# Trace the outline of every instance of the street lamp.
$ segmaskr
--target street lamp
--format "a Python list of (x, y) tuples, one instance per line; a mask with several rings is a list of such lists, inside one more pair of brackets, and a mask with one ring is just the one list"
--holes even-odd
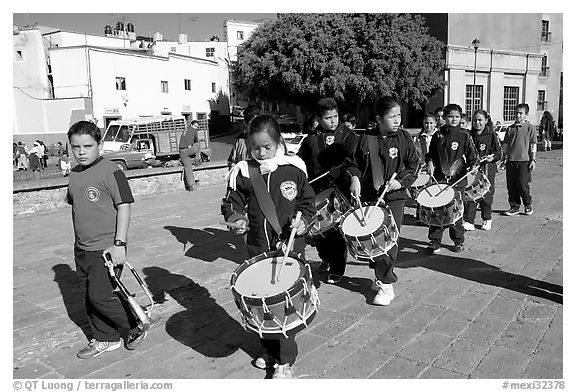
[(474, 66), (473, 81), (472, 102), (472, 112), (474, 112), (475, 108), (475, 96), (476, 88), (475, 90), (476, 84), (476, 78), (477, 58), (477, 53), (480, 42), (477, 38), (472, 41), (472, 45), (474, 46)]

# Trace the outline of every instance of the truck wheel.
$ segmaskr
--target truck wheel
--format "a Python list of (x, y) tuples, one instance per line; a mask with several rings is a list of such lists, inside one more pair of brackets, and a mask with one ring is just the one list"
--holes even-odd
[(126, 171), (127, 170), (127, 166), (126, 166), (125, 162), (121, 161), (113, 161), (122, 171)]

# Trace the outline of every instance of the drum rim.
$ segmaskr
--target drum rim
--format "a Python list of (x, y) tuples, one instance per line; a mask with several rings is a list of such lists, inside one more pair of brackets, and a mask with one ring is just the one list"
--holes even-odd
[[(379, 235), (383, 233), (386, 226), (382, 226), (375, 231), (369, 234), (360, 236), (347, 235), (343, 230), (340, 224), (338, 228), (340, 232), (344, 237), (344, 238), (357, 239), (361, 241), (365, 240), (369, 240), (370, 238), (376, 234)], [(382, 209), (387, 211), (393, 217), (393, 215), (387, 205), (382, 206), (380, 205), (376, 206), (374, 202), (370, 202), (361, 208), (372, 206), (378, 207)], [(341, 222), (343, 222), (345, 218), (353, 213), (357, 209), (349, 209), (342, 217)], [(397, 227), (395, 220), (394, 221), (394, 225)]]
[[(435, 207), (431, 207), (423, 205), (419, 202), (418, 201), (418, 197), (421, 193), (425, 191), (425, 187), (423, 187), (418, 193), (415, 199), (414, 199), (417, 204), (422, 208), (433, 211), (436, 209), (440, 209), (442, 208), (451, 206), (453, 204), (460, 194), (456, 189), (452, 188), (452, 190), (454, 193), (453, 197), (450, 202), (441, 206)], [(450, 185), (446, 183), (441, 182), (440, 185), (446, 185), (450, 188)], [(432, 186), (437, 184), (431, 184), (431, 186)]]
[(292, 251), (288, 252), (288, 256), (298, 261), (304, 266), (301, 270), (297, 280), (288, 290), (271, 296), (249, 296), (242, 294), (235, 289), (235, 284), (240, 273), (256, 262), (277, 256), (284, 255), (283, 251), (271, 251), (262, 253), (247, 260), (236, 268), (230, 280), (232, 294), (235, 297), (243, 298), (245, 303), (248, 305), (258, 305), (262, 303), (263, 298), (268, 305), (274, 305), (285, 301), (285, 295), (286, 291), (292, 297), (304, 289), (304, 283), (301, 278), (308, 278), (312, 282), (312, 277), (309, 268), (306, 267), (308, 264), (300, 253)]

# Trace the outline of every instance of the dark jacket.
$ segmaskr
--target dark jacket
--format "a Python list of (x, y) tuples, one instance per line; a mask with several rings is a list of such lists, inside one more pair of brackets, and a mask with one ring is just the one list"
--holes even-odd
[(318, 127), (315, 133), (308, 136), (303, 142), (299, 150), (298, 155), (302, 158), (306, 165), (309, 179), (312, 180), (321, 175), (329, 171), (330, 174), (311, 184), (315, 192), (318, 193), (334, 185), (338, 186), (341, 190), (345, 190), (349, 186), (344, 175), (343, 166), (344, 161), (349, 152), (349, 139), (353, 132), (343, 124), (340, 124), (334, 132), (328, 132), (323, 130)]
[[(466, 174), (477, 163), (477, 153), (469, 133), (459, 127), (451, 128), (447, 128), (444, 124), (433, 136), (431, 142), (429, 151), (426, 155), (426, 162), (432, 161), (434, 165), (434, 176), (437, 181), (448, 180), (448, 183), (453, 184)], [(458, 183), (458, 188), (467, 186), (467, 180), (465, 179)], [(450, 169), (454, 163), (457, 168), (452, 174)], [(460, 162), (455, 164), (456, 160)]]
[(277, 236), (273, 228), (264, 215), (259, 206), (250, 178), (246, 178), (239, 172), (236, 181), (236, 191), (228, 187), (226, 195), (221, 204), (221, 212), (225, 220), (232, 223), (240, 219), (249, 221), (249, 230), (247, 234), (247, 244), (260, 248), (271, 250), (275, 250), (275, 246), (279, 240), (287, 239), (290, 234), (290, 219), (295, 216), (297, 211), (301, 211), (303, 220), (307, 227), (316, 213), (315, 202), (315, 195), (306, 178), (306, 174), (295, 166), (284, 165), (278, 167), (274, 172), (263, 175), (267, 189), (276, 208), (276, 212), (282, 231), (282, 236)]
[(378, 138), (379, 156), (383, 164), (384, 174), (384, 182), (388, 181), (394, 173), (397, 173), (396, 180), (401, 183), (402, 188), (394, 191), (388, 192), (385, 196), (386, 201), (405, 199), (409, 197), (407, 190), (416, 180), (420, 166), (420, 162), (416, 148), (410, 135), (406, 130), (399, 130), (393, 134), (385, 137), (377, 135), (367, 135), (355, 136), (356, 141), (354, 144), (356, 147), (353, 152), (346, 161), (345, 170), (349, 176), (356, 176), (360, 179), (362, 191), (362, 199), (370, 201), (378, 200), (379, 195), (373, 184), (369, 148), (368, 143), (370, 138)]
[(479, 136), (474, 130), (470, 132), (472, 140), (478, 154), (479, 159), (487, 155), (494, 154), (494, 160), (491, 162), (482, 162), (481, 167), (485, 173), (497, 173), (497, 163), (502, 157), (502, 148), (497, 134), (492, 129), (491, 131), (487, 126)]

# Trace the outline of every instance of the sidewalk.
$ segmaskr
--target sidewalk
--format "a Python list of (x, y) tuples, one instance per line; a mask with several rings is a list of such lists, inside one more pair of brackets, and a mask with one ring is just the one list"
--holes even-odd
[[(533, 177), (534, 215), (509, 217), (498, 215), (508, 207), (504, 172), (497, 176), (493, 230), (488, 232), (477, 230), (466, 234), (465, 251), (458, 255), (446, 249), (434, 256), (425, 255), (427, 227), (416, 225), (407, 208), (401, 235), (395, 300), (387, 308), (370, 305), (372, 272), (365, 264), (350, 260), (345, 277), (339, 286), (325, 284), (326, 274), (316, 273), (319, 260), (314, 248), (307, 247), (306, 257), (312, 264), (321, 304), (320, 309), (312, 324), (296, 336), (300, 351), (294, 370), (297, 378), (467, 378), (484, 379), (501, 378), (546, 379), (563, 377), (562, 202), (562, 149), (540, 154)], [(161, 318), (144, 342), (134, 351), (120, 349), (91, 360), (79, 360), (75, 353), (86, 344), (87, 323), (76, 290), (72, 248), (73, 236), (69, 207), (34, 216), (13, 217), (13, 310), (13, 378), (176, 379), (266, 378), (266, 373), (249, 364), (260, 352), (257, 336), (244, 330), (230, 290), (230, 275), (246, 256), (242, 240), (231, 235), (220, 223), (220, 201), (226, 189), (223, 184), (203, 188), (191, 193), (182, 191), (136, 198), (129, 234), (129, 258), (153, 293), (156, 303), (152, 316)], [(127, 270), (123, 280), (143, 305), (146, 300)], [(452, 245), (445, 232), (444, 244)]]

